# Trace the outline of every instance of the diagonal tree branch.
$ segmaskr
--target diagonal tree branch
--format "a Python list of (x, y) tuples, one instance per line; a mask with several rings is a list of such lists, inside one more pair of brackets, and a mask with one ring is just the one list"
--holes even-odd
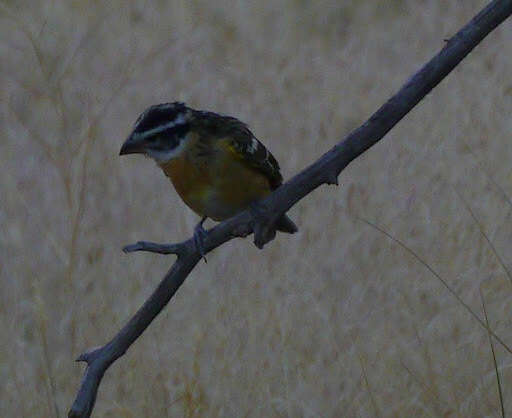
[[(443, 49), (422, 68), (366, 122), (307, 168), (300, 172), (264, 200), (258, 210), (258, 218), (254, 218), (254, 211), (247, 210), (221, 223), (209, 230), (204, 242), (204, 251), (208, 252), (236, 237), (244, 237), (255, 231), (255, 242), (260, 248), (275, 236), (274, 224), (281, 215), (316, 188), (323, 184), (336, 184), (339, 173), (352, 161), (381, 139), (423, 98), (453, 70), (459, 62), (495, 28), (512, 14), (512, 0), (494, 0), (453, 37), (449, 39)], [(125, 252), (138, 251), (149, 251), (177, 255), (177, 259), (158, 287), (138, 311), (110, 342), (101, 347), (82, 354), (76, 361), (86, 361), (87, 366), (79, 391), (69, 412), (68, 417), (89, 417), (93, 409), (99, 384), (105, 372), (114, 361), (121, 357), (166, 305), (201, 258), (192, 238), (181, 243), (169, 245), (141, 242), (125, 248)]]

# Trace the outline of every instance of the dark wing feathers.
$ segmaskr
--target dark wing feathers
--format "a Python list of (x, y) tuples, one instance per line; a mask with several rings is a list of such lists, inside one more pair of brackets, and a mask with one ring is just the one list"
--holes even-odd
[(282, 178), (279, 165), (277, 161), (264, 145), (247, 129), (248, 135), (238, 135), (231, 137), (231, 145), (238, 156), (248, 163), (248, 164), (262, 173), (268, 178), (272, 189), (274, 189), (280, 186), (282, 182)]
[(235, 155), (266, 176), (270, 183), (271, 188), (275, 189), (280, 186), (283, 180), (278, 162), (266, 147), (252, 134), (247, 125), (236, 118), (217, 114), (210, 112), (201, 112), (201, 120), (206, 121), (210, 120), (208, 131), (213, 134), (218, 138), (226, 138), (230, 149)]

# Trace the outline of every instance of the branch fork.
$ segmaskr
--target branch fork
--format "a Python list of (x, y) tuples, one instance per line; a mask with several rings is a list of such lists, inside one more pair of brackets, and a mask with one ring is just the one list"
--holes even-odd
[[(230, 237), (235, 238), (240, 237), (244, 238), (254, 232), (254, 243), (260, 249), (275, 238), (276, 234), (276, 223), (282, 214), (274, 212), (270, 207), (259, 202), (252, 205), (246, 212), (253, 218), (250, 222), (239, 226), (231, 231)], [(196, 246), (191, 246), (191, 239), (178, 243), (157, 243), (149, 241), (139, 241), (133, 244), (127, 245), (122, 249), (124, 253), (129, 253), (142, 251), (166, 255), (173, 254), (181, 258), (197, 250)], [(214, 228), (206, 231), (203, 244), (205, 253), (211, 251), (215, 246), (210, 243), (209, 234)]]

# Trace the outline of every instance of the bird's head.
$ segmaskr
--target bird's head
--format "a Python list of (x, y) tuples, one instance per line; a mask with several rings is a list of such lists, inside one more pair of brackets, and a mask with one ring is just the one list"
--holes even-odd
[(119, 155), (140, 153), (152, 158), (158, 163), (164, 163), (178, 156), (184, 149), (190, 127), (190, 120), (192, 116), (192, 111), (181, 102), (175, 102), (155, 105), (151, 106), (140, 115), (135, 124), (132, 132), (123, 144)]

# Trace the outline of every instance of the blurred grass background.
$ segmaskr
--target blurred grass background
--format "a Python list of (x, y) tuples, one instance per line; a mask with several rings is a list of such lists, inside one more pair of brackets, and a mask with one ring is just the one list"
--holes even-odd
[[(83, 350), (105, 343), (127, 321), (165, 274), (174, 258), (147, 254), (124, 255), (120, 247), (137, 240), (176, 241), (189, 237), (198, 218), (184, 206), (158, 168), (143, 158), (118, 158), (118, 151), (136, 118), (149, 104), (184, 99), (190, 106), (231, 114), (245, 121), (278, 158), (286, 178), (297, 172), (359, 125), (487, 2), (483, 1), (403, 0), (376, 1), (282, 0), (272, 2), (210, 1), (1, 1), (0, 6), (0, 123), (0, 382), (0, 417), (64, 417), (75, 395), (84, 367), (72, 362)], [(260, 253), (248, 239), (232, 241), (213, 252), (196, 268), (169, 305), (121, 360), (111, 367), (101, 385), (94, 417), (205, 417), (500, 416), (497, 381), (487, 332), (427, 268), (399, 245), (360, 219), (371, 221), (404, 243), (434, 269), (475, 313), (483, 318), (481, 290), (492, 330), (512, 346), (512, 281), (505, 269), (512, 269), (512, 147), (510, 143), (512, 128), (512, 28), (509, 20), (490, 35), (448, 78), (375, 147), (351, 164), (340, 176), (340, 187), (322, 187), (290, 211), (300, 228), (298, 236), (280, 236)], [(512, 413), (512, 356), (495, 343), (506, 408)]]

